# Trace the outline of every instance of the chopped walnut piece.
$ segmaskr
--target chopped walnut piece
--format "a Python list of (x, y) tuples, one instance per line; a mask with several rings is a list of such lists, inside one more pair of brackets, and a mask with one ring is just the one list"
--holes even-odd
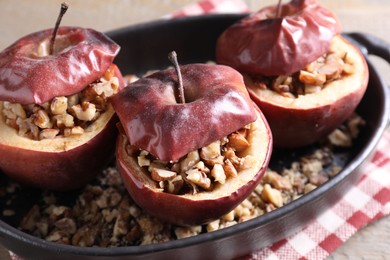
[(94, 84), (92, 88), (96, 91), (97, 95), (104, 95), (104, 97), (109, 97), (115, 94), (118, 90), (119, 83), (118, 78), (114, 77), (113, 77), (109, 80), (101, 79), (101, 82), (99, 82), (96, 84)]
[(56, 242), (62, 244), (70, 244), (69, 234), (67, 232), (59, 230), (57, 230), (49, 234), (46, 238), (47, 241)]
[(199, 226), (183, 227), (176, 227), (174, 231), (175, 231), (175, 234), (178, 239), (181, 239), (191, 237), (200, 234), (202, 230), (202, 226), (197, 225)]
[(245, 137), (242, 134), (238, 133), (233, 133), (228, 137), (229, 143), (229, 147), (233, 148), (234, 150), (239, 152), (244, 150), (248, 148), (249, 147), (249, 143)]
[(55, 222), (54, 224), (58, 229), (68, 233), (71, 234), (72, 234), (76, 233), (77, 229), (76, 223), (75, 223), (74, 219), (68, 217), (64, 217)]
[(271, 184), (271, 186), (277, 189), (282, 190), (288, 190), (292, 189), (292, 185), (290, 181), (286, 178), (280, 175), (276, 172), (268, 170), (264, 176), (263, 179), (263, 181)]
[(344, 74), (350, 75), (354, 73), (355, 71), (355, 67), (353, 65), (346, 63), (344, 66), (343, 73), (346, 73)]
[[(230, 161), (230, 163), (234, 165), (234, 167), (235, 167), (239, 168), (241, 164), (241, 158), (238, 157), (233, 149), (229, 147), (225, 150), (223, 155), (224, 155), (225, 158)], [(225, 162), (224, 162), (226, 165), (226, 159)]]
[(191, 182), (207, 190), (211, 188), (211, 181), (206, 174), (198, 169), (194, 168), (196, 169), (191, 169), (187, 171), (186, 172), (186, 178)]
[(350, 134), (353, 139), (357, 138), (360, 131), (360, 128), (366, 124), (366, 122), (360, 117), (355, 114), (354, 114), (346, 121), (346, 125), (348, 129), (348, 133)]
[(332, 144), (337, 146), (344, 147), (350, 147), (352, 144), (352, 138), (348, 135), (339, 129), (335, 129), (328, 137), (328, 138)]
[(55, 115), (61, 115), (65, 113), (66, 113), (68, 106), (68, 98), (64, 96), (60, 96), (62, 97), (57, 97), (53, 98), (53, 99), (50, 106), (51, 112), (52, 113)]
[(207, 224), (207, 232), (210, 232), (215, 231), (219, 229), (220, 220), (218, 219), (216, 220), (215, 220)]
[(314, 185), (317, 186), (319, 186), (327, 181), (329, 178), (323, 174), (318, 173), (316, 174), (312, 174), (309, 178), (309, 182)]
[(264, 187), (262, 194), (263, 199), (267, 201), (272, 203), (273, 205), (277, 207), (281, 207), (283, 204), (283, 200), (282, 195), (280, 191), (271, 187), (269, 184), (265, 184)]
[(187, 154), (187, 156), (180, 162), (180, 166), (181, 172), (185, 172), (191, 168), (198, 162), (199, 162), (200, 158), (199, 154), (197, 150), (196, 150)]
[(173, 171), (163, 169), (155, 168), (154, 168), (151, 173), (151, 176), (154, 181), (161, 181), (170, 180), (176, 177), (177, 173)]
[(184, 181), (182, 176), (181, 175), (177, 175), (177, 176), (170, 180), (164, 181), (163, 183), (163, 187), (165, 191), (172, 194), (176, 194), (180, 191), (184, 184)]
[(82, 135), (84, 133), (84, 129), (80, 126), (76, 126), (70, 129), (71, 130), (70, 135)]
[(327, 55), (325, 62), (325, 64), (319, 68), (318, 73), (322, 74), (326, 76), (326, 79), (334, 79), (338, 78), (343, 71), (344, 67), (344, 63), (343, 59), (336, 54), (332, 53)]
[(232, 162), (228, 159), (227, 158), (224, 162), (223, 167), (223, 169), (227, 177), (235, 177), (239, 174), (238, 173)]
[(50, 118), (47, 112), (41, 109), (37, 112), (35, 119), (34, 117), (34, 124), (39, 127), (44, 129), (47, 128), (51, 128), (52, 126), (52, 122), (51, 124)]
[(96, 108), (94, 104), (87, 102), (83, 102), (81, 105), (79, 104), (72, 106), (71, 109), (72, 111), (79, 120), (87, 121), (91, 121), (95, 116), (96, 112)]
[(150, 160), (145, 157), (150, 153), (146, 152), (148, 151), (142, 150), (141, 151), (138, 157), (137, 156), (138, 164), (141, 167), (146, 166), (150, 166)]
[(3, 104), (3, 114), (10, 119), (15, 119), (19, 117), (19, 118), (24, 119), (27, 117), (26, 113), (22, 105), (21, 104), (6, 102), (8, 101), (4, 101)]
[(74, 117), (71, 115), (66, 113), (62, 113), (64, 114), (58, 115), (53, 116), (53, 118), (57, 127), (60, 128), (68, 127), (72, 127), (75, 125), (74, 121)]
[(224, 221), (233, 221), (234, 219), (234, 210), (231, 211), (223, 216), (222, 219)]
[(84, 247), (92, 246), (94, 243), (96, 238), (99, 231), (96, 227), (88, 225), (83, 225), (85, 226), (80, 227), (73, 236), (71, 241), (72, 245)]
[(309, 183), (305, 185), (304, 190), (304, 194), (306, 194), (315, 189), (316, 187), (317, 189), (317, 186), (311, 183)]
[(211, 176), (214, 177), (214, 181), (217, 182), (221, 183), (219, 184), (224, 184), (226, 180), (226, 177), (225, 172), (222, 165), (220, 164), (215, 164), (212, 169), (211, 172)]
[(319, 85), (323, 85), (326, 81), (326, 76), (323, 74), (316, 74), (301, 70), (299, 76), (299, 80), (304, 83), (308, 85), (315, 86)]
[(272, 83), (272, 89), (278, 92), (289, 92), (290, 90), (289, 85), (291, 82), (291, 77), (284, 75), (282, 75), (275, 78)]
[(39, 138), (40, 140), (45, 139), (53, 139), (58, 135), (59, 131), (58, 129), (43, 129), (39, 134)]
[(219, 140), (215, 141), (206, 146), (202, 147), (200, 151), (200, 156), (207, 164), (212, 165), (216, 164), (217, 163), (221, 164), (223, 159), (223, 158), (221, 155), (221, 142), (222, 141)]

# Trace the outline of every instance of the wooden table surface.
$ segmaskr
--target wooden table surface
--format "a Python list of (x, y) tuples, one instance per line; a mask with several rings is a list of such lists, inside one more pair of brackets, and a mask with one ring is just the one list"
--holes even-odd
[[(133, 0), (129, 1), (123, 0), (67, 0), (70, 8), (63, 20), (63, 25), (74, 25), (94, 28), (101, 31), (106, 31), (136, 23), (149, 21), (155, 19), (196, 1), (192, 0)], [(16, 0), (10, 1), (0, 0), (0, 50), (5, 48), (23, 35), (46, 28), (52, 27), (57, 17), (60, 4), (63, 0), (39, 0), (35, 1), (25, 0)], [(390, 35), (389, 31), (390, 25), (390, 0), (322, 0), (318, 1), (333, 10), (339, 18), (345, 32), (356, 31), (370, 33), (390, 42)], [(385, 259), (390, 257), (390, 217), (386, 217), (360, 230), (332, 254), (328, 259)], [(390, 68), (387, 63), (380, 59), (374, 57), (373, 61), (388, 83), (390, 82)], [(252, 11), (257, 10), (264, 5), (275, 4), (277, 0), (244, 0)], [(0, 244), (0, 259), (9, 260), (8, 252)]]

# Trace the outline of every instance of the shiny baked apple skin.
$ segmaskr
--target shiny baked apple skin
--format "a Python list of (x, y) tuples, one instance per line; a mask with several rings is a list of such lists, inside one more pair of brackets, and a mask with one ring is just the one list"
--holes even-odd
[(230, 66), (241, 72), (253, 75), (273, 76), (284, 75), (289, 75), (301, 69), (319, 57), (328, 50), (332, 38), (340, 32), (340, 23), (332, 12), (318, 4), (316, 0), (293, 0), (288, 3), (281, 5), (281, 12), (279, 17), (276, 5), (266, 7), (240, 20), (225, 30), (219, 37), (217, 41), (216, 52), (216, 59), (218, 63)]
[[(0, 171), (8, 176), (13, 180), (27, 186), (58, 191), (63, 191), (76, 189), (82, 187), (92, 180), (96, 175), (114, 159), (115, 151), (115, 145), (118, 131), (116, 126), (118, 119), (112, 106), (109, 104), (107, 110), (92, 124), (86, 129), (85, 133), (79, 136), (64, 137), (52, 139), (33, 140), (18, 135), (15, 129), (6, 124), (1, 112), (0, 115)], [(123, 89), (124, 85), (123, 80), (118, 68), (115, 65), (115, 75), (120, 81), (119, 89)], [(0, 101), (0, 112), (2, 109), (2, 104)]]
[(159, 159), (165, 161), (175, 161), (194, 150), (200, 148), (233, 132), (256, 119), (255, 109), (244, 84), (242, 75), (228, 66), (203, 64), (190, 64), (180, 66), (186, 103), (182, 104), (177, 101), (178, 83), (175, 69), (168, 69), (154, 73), (133, 83), (110, 99), (125, 131), (132, 145), (149, 152)]
[(257, 110), (258, 118), (252, 125), (248, 139), (250, 146), (243, 153), (252, 155), (255, 160), (253, 167), (248, 170), (243, 171), (235, 178), (228, 179), (225, 184), (216, 186), (212, 191), (203, 191), (196, 194), (176, 195), (170, 194), (162, 191), (157, 187), (157, 183), (151, 179), (150, 174), (147, 170), (140, 167), (137, 162), (137, 154), (140, 150), (133, 146), (129, 146), (128, 139), (124, 133), (119, 134), (117, 144), (117, 166), (128, 192), (137, 204), (146, 211), (164, 221), (178, 225), (195, 225), (207, 223), (218, 218), (231, 211), (251, 193), (262, 177), (268, 165), (272, 151), (272, 135), (268, 125), (262, 113)]
[(101, 77), (113, 62), (121, 47), (103, 34), (92, 29), (76, 27), (64, 27), (59, 27), (55, 43), (54, 54), (49, 54), (49, 44), (53, 29), (36, 32), (23, 37), (7, 48), (0, 52), (0, 100), (5, 100), (13, 103), (28, 104), (41, 104), (58, 96), (65, 96), (80, 92), (86, 86), (97, 79)]
[(340, 36), (337, 36), (332, 40), (331, 51), (342, 53), (347, 53), (347, 60), (354, 65), (354, 73), (349, 75), (345, 75), (340, 79), (329, 83), (321, 91), (317, 93), (301, 95), (297, 99), (285, 97), (269, 89), (260, 89), (252, 82), (250, 77), (245, 77), (246, 84), (251, 97), (265, 115), (273, 133), (275, 147), (291, 148), (302, 147), (314, 143), (327, 135), (337, 127), (353, 113), (363, 96), (366, 90), (368, 82), (368, 70), (366, 62), (361, 52), (345, 39)]

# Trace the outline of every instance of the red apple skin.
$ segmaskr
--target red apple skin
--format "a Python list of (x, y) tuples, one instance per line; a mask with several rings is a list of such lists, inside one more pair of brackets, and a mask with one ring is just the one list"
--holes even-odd
[[(12, 179), (24, 185), (34, 187), (58, 191), (64, 191), (76, 189), (82, 187), (92, 180), (105, 167), (114, 159), (117, 130), (116, 126), (118, 119), (111, 105), (108, 110), (100, 116), (105, 116), (105, 124), (98, 128), (96, 135), (82, 144), (70, 149), (66, 146), (71, 142), (68, 138), (63, 138), (62, 143), (58, 144), (61, 148), (52, 147), (54, 151), (40, 151), (22, 146), (11, 146), (1, 141), (2, 139), (13, 138), (12, 136), (1, 137), (5, 133), (4, 128), (9, 128), (0, 116), (0, 170)], [(124, 82), (121, 74), (118, 68), (114, 64), (114, 74), (119, 80), (119, 89), (124, 89)], [(30, 147), (35, 147), (39, 146), (40, 141), (30, 140), (25, 141), (30, 143)], [(49, 139), (47, 146), (52, 145)], [(12, 132), (17, 136), (17, 132)]]
[(365, 91), (362, 87), (360, 90), (342, 98), (333, 103), (308, 109), (293, 109), (269, 103), (260, 99), (251, 91), (249, 91), (253, 100), (261, 109), (266, 116), (273, 133), (275, 147), (290, 148), (294, 148), (301, 147), (312, 144), (329, 134), (346, 120), (354, 111), (361, 98)]
[(73, 149), (61, 152), (46, 152), (24, 149), (22, 147), (8, 146), (0, 143), (0, 165), (1, 171), (15, 181), (27, 186), (58, 191), (64, 191), (76, 189), (82, 187), (92, 180), (98, 173), (112, 161), (115, 153), (115, 140), (117, 135), (117, 131), (116, 127), (117, 117), (113, 116), (111, 120), (101, 132), (90, 141)]
[(56, 39), (56, 47), (53, 55), (39, 55), (39, 46), (47, 46), (42, 49), (47, 49), (52, 33), (52, 29), (37, 32), (23, 37), (7, 48), (0, 53), (0, 100), (6, 100), (13, 103), (28, 104), (41, 104), (57, 96), (65, 96), (80, 92), (86, 86), (100, 77), (109, 67), (112, 63), (120, 48), (116, 43), (103, 34), (94, 30), (76, 27), (59, 27)]
[(256, 113), (244, 84), (242, 75), (230, 67), (219, 65), (195, 64), (180, 66), (182, 74), (186, 104), (181, 104), (176, 101), (175, 93), (178, 92), (178, 82), (175, 70), (171, 69), (160, 71), (133, 83), (116, 95), (110, 98), (115, 110), (132, 145), (149, 152), (159, 159), (166, 161), (175, 161), (192, 151), (221, 138), (249, 123), (256, 119)]
[[(264, 174), (267, 168), (272, 152), (272, 135), (268, 125), (262, 113), (258, 111), (258, 117), (257, 121), (261, 121), (263, 125), (261, 126), (262, 130), (261, 138), (258, 138), (261, 142), (251, 145), (259, 147), (255, 153), (260, 161), (258, 169), (253, 175), (247, 183), (240, 184), (238, 190), (231, 190), (227, 192), (209, 192), (207, 199), (197, 199), (195, 195), (186, 196), (169, 194), (158, 190), (155, 183), (149, 178), (150, 174), (138, 166), (135, 154), (138, 150), (136, 147), (126, 148), (128, 141), (124, 133), (118, 135), (117, 144), (117, 167), (123, 180), (124, 184), (134, 201), (142, 208), (150, 214), (153, 215), (166, 222), (184, 226), (204, 224), (221, 217), (231, 211), (249, 195), (257, 185)], [(235, 181), (240, 182), (244, 178), (239, 175)], [(132, 156), (127, 155), (129, 151)]]
[[(345, 88), (344, 94), (337, 98), (333, 98), (327, 102), (323, 90), (317, 94), (313, 94), (305, 95), (306, 101), (301, 103), (312, 104), (305, 107), (291, 106), (291, 98), (279, 98), (280, 102), (275, 102), (267, 98), (271, 90), (261, 90), (256, 87), (250, 79), (250, 77), (245, 77), (245, 79), (251, 98), (260, 108), (266, 117), (272, 131), (274, 139), (274, 146), (284, 148), (295, 148), (313, 144), (330, 133), (348, 118), (354, 111), (361, 100), (366, 90), (368, 82), (368, 69), (364, 56), (353, 45), (340, 36), (334, 38), (338, 45), (333, 44), (331, 48), (343, 51), (347, 51), (349, 57), (354, 59), (356, 72), (352, 75), (346, 76), (330, 84), (324, 88), (329, 88), (327, 94), (336, 96), (339, 91), (337, 88)], [(276, 93), (274, 95), (280, 95)]]
[(340, 26), (338, 21), (333, 13), (320, 5), (314, 0), (294, 0), (287, 4), (282, 4), (281, 17), (276, 17), (277, 10), (276, 5), (264, 8), (242, 19), (225, 30), (218, 39), (216, 49), (216, 59), (218, 63), (227, 65), (232, 67), (243, 73), (254, 75), (272, 76), (283, 75), (289, 75), (301, 69), (319, 57), (329, 49), (331, 39), (340, 32)]

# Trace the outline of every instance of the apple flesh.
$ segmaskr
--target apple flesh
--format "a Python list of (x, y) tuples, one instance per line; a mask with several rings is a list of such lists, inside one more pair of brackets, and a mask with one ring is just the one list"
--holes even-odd
[[(101, 114), (96, 121), (87, 127), (82, 135), (73, 135), (66, 137), (62, 137), (51, 139), (34, 140), (19, 135), (15, 129), (5, 123), (3, 113), (0, 113), (0, 171), (7, 175), (12, 179), (24, 185), (45, 189), (60, 191), (70, 190), (79, 188), (83, 186), (93, 179), (99, 171), (100, 171), (113, 160), (115, 152), (115, 145), (117, 134), (117, 129), (116, 125), (118, 119), (111, 104), (108, 104), (106, 111)], [(114, 65), (114, 74), (119, 80), (119, 89), (123, 88), (123, 80), (118, 68)], [(0, 112), (3, 109), (3, 102), (0, 102)]]
[(237, 130), (256, 119), (255, 109), (244, 84), (242, 75), (230, 67), (219, 65), (195, 64), (180, 66), (182, 74), (186, 104), (179, 104), (176, 99), (178, 89), (176, 72), (173, 68), (157, 72), (145, 78), (138, 80), (110, 99), (128, 137), (131, 145), (147, 151), (159, 159), (165, 161), (175, 161), (194, 150), (200, 148)]
[(336, 36), (332, 41), (330, 51), (342, 55), (346, 54), (348, 63), (352, 64), (354, 69), (353, 73), (348, 75), (344, 75), (339, 79), (326, 84), (326, 86), (319, 92), (310, 94), (300, 95), (296, 98), (285, 97), (276, 92), (269, 89), (261, 89), (253, 82), (250, 76), (245, 77), (246, 84), (251, 97), (265, 115), (271, 128), (274, 139), (274, 145), (278, 147), (292, 148), (305, 146), (313, 143), (324, 137), (336, 128), (352, 114), (362, 98), (367, 87), (368, 81), (368, 70), (366, 62), (360, 51), (345, 39), (340, 36)]
[(150, 173), (146, 169), (139, 166), (137, 160), (137, 156), (140, 150), (135, 146), (129, 146), (129, 141), (124, 132), (118, 136), (116, 156), (117, 154), (117, 166), (126, 187), (129, 193), (136, 203), (146, 211), (155, 216), (165, 221), (179, 225), (195, 225), (207, 223), (224, 215), (231, 211), (251, 193), (262, 177), (268, 165), (270, 159), (272, 148), (272, 136), (266, 120), (260, 111), (256, 109), (257, 120), (250, 124), (250, 128), (247, 140), (251, 145), (243, 151), (242, 156), (252, 156), (254, 159), (251, 167), (239, 172), (237, 177), (227, 179), (226, 183), (217, 185), (210, 191), (204, 191), (193, 194), (175, 195), (162, 191), (157, 182), (151, 179)]
[(281, 5), (281, 15), (277, 16), (277, 6), (270, 6), (262, 9), (242, 19), (226, 29), (218, 39), (216, 49), (216, 59), (218, 63), (228, 65), (243, 73), (254, 75), (272, 76), (285, 75), (289, 75), (299, 70), (315, 60), (328, 50), (330, 45), (331, 39), (340, 32), (340, 26), (338, 21), (333, 13), (320, 5), (314, 0), (294, 0), (289, 3)]
[(120, 48), (116, 43), (103, 34), (94, 30), (76, 27), (60, 27), (57, 34), (55, 47), (53, 55), (49, 53), (49, 45), (52, 32), (52, 29), (42, 31), (30, 34), (20, 39), (0, 53), (0, 100), (23, 104), (41, 104), (46, 102), (57, 96), (67, 96), (79, 92), (89, 84), (102, 76), (112, 63)]

